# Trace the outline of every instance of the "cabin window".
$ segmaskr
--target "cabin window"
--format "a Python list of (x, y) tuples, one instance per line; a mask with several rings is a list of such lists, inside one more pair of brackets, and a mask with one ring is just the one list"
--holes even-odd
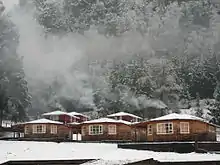
[(24, 134), (29, 134), (29, 127), (30, 126), (26, 125), (24, 130)]
[(86, 134), (86, 127), (84, 125), (82, 128), (82, 136), (85, 136)]
[(117, 133), (116, 129), (116, 125), (108, 125), (108, 134), (111, 135), (116, 135)]
[(180, 133), (183, 134), (189, 134), (190, 133), (189, 126), (189, 122), (180, 122)]
[(148, 135), (152, 135), (153, 131), (152, 129), (152, 125), (150, 123), (147, 127), (148, 133), (147, 131)]
[(40, 124), (38, 125), (33, 125), (33, 134), (42, 134), (46, 133), (46, 125)]
[(57, 115), (53, 116), (50, 116), (50, 119), (54, 121), (59, 121), (59, 116)]
[(158, 123), (157, 126), (157, 134), (172, 134), (173, 132), (173, 123), (171, 122), (167, 123)]
[(51, 125), (51, 134), (57, 134), (57, 125)]
[(89, 127), (89, 135), (99, 135), (103, 134), (103, 126), (101, 125), (92, 125), (90, 126)]
[(209, 126), (209, 132), (215, 132), (215, 127), (211, 126)]

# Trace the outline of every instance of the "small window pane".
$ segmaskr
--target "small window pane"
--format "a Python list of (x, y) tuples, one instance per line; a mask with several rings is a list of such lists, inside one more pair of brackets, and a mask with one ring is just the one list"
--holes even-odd
[(29, 126), (27, 125), (26, 124), (24, 132), (25, 134), (29, 134)]
[(46, 133), (46, 125), (42, 124), (38, 125), (33, 125), (32, 128), (33, 130), (31, 131), (35, 134), (41, 134)]
[(84, 125), (82, 128), (82, 136), (85, 136), (86, 134), (86, 127)]
[(57, 134), (57, 126), (55, 125), (51, 125), (51, 134)]
[(190, 132), (189, 129), (189, 123), (187, 122), (181, 122), (180, 125), (180, 133), (183, 134), (188, 134)]
[(172, 134), (173, 132), (173, 123), (158, 123), (157, 126), (157, 134)]
[(148, 126), (148, 135), (152, 135), (153, 131), (152, 129), (152, 125), (150, 123)]
[(101, 125), (91, 125), (89, 128), (89, 134), (92, 135), (98, 135), (103, 134), (103, 126)]
[(113, 135), (117, 134), (116, 129), (116, 125), (109, 125), (108, 128), (108, 133), (109, 135)]

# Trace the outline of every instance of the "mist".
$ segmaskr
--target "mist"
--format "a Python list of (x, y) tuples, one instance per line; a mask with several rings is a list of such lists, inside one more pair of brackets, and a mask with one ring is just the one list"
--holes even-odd
[[(70, 33), (63, 36), (49, 34), (47, 37), (45, 37), (44, 30), (33, 17), (34, 13), (30, 13), (30, 11), (22, 10), (13, 5), (16, 5), (15, 0), (5, 0), (4, 3), (11, 18), (18, 28), (20, 37), (20, 43), (18, 49), (18, 54), (23, 57), (24, 68), (28, 83), (31, 88), (31, 92), (35, 94), (46, 84), (50, 84), (56, 79), (63, 84), (60, 91), (55, 95), (59, 97), (64, 97), (72, 99), (80, 100), (82, 104), (95, 108), (93, 101), (93, 83), (94, 83), (101, 88), (108, 88), (107, 84), (100, 77), (95, 74), (91, 74), (89, 67), (90, 62), (103, 60), (118, 61), (132, 59), (134, 54), (139, 54), (145, 58), (149, 59), (155, 56), (155, 51), (166, 50), (164, 51), (172, 50), (174, 54), (180, 52), (184, 49), (191, 53), (205, 53), (209, 49), (213, 49), (214, 46), (219, 40), (216, 34), (220, 31), (217, 29), (205, 28), (200, 31), (201, 33), (196, 32), (195, 30), (187, 31), (189, 39), (193, 41), (190, 43), (186, 49), (184, 41), (185, 37), (183, 34), (185, 30), (181, 28), (179, 22), (183, 14), (182, 9), (188, 5), (178, 6), (178, 3), (173, 3), (168, 6), (162, 19), (158, 13), (152, 11), (152, 2), (146, 8), (148, 13), (149, 25), (147, 32), (143, 35), (134, 30), (137, 26), (140, 17), (133, 15), (130, 11), (125, 14), (126, 19), (133, 23), (129, 31), (118, 37), (107, 37), (99, 34), (97, 28), (92, 28), (83, 35), (76, 33)], [(211, 20), (215, 26), (216, 24), (216, 20)], [(83, 83), (86, 81), (90, 83), (87, 84)], [(203, 39), (199, 40), (202, 35)], [(97, 72), (102, 71), (100, 68)], [(204, 39), (204, 32), (206, 37)]]
[[(23, 57), (24, 68), (28, 83), (32, 90), (31, 92), (36, 93), (46, 84), (50, 85), (57, 78), (62, 84), (62, 89), (55, 95), (58, 97), (64, 97), (77, 100), (80, 99), (81, 103), (94, 108), (92, 90), (91, 86), (93, 82), (91, 82), (94, 75), (90, 75), (88, 67), (92, 61), (103, 60), (113, 60), (130, 59), (135, 52), (144, 52), (150, 55), (154, 52), (146, 39), (146, 38), (135, 32), (129, 32), (118, 38), (114, 37), (108, 38), (102, 35), (99, 35), (96, 29), (92, 29), (86, 32), (84, 35), (71, 33), (61, 37), (60, 36), (50, 35), (46, 38), (44, 34), (44, 29), (34, 20), (32, 15), (23, 10), (12, 10), (15, 4), (8, 2), (5, 5), (11, 13), (10, 14), (11, 18), (18, 28), (20, 37), (20, 43), (18, 49), (18, 54)], [(86, 80), (90, 82), (90, 84), (86, 85), (82, 82)], [(100, 86), (106, 86), (102, 82)]]

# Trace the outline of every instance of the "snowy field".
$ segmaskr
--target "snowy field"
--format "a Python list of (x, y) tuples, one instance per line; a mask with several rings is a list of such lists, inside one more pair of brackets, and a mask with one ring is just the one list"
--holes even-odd
[(85, 163), (85, 165), (93, 165), (97, 164), (102, 165), (107, 165), (120, 164), (142, 160), (150, 158), (161, 161), (165, 162), (170, 161), (196, 161), (201, 160), (199, 161), (212, 160), (220, 160), (220, 154), (199, 154), (195, 153), (183, 154), (163, 152), (143, 151), (132, 150), (122, 149), (118, 149), (116, 144), (91, 143), (64, 143), (42, 142), (32, 142), (0, 141), (0, 164), (9, 160), (46, 160), (51, 159), (49, 160), (76, 159), (102, 159), (93, 163)]

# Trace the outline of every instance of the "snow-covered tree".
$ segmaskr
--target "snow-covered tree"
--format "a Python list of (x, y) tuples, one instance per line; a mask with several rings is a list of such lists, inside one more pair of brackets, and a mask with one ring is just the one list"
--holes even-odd
[(213, 95), (215, 99), (215, 101), (212, 106), (209, 107), (209, 111), (210, 111), (209, 115), (213, 117), (212, 118), (211, 121), (216, 124), (220, 124), (220, 75), (219, 77), (220, 73), (219, 70), (216, 74), (217, 84)]
[[(119, 60), (117, 56), (114, 60), (118, 62), (122, 61), (120, 65), (114, 67), (110, 72), (106, 66), (98, 70), (104, 72), (99, 79), (97, 75), (89, 73), (89, 78), (85, 80), (86, 84), (91, 88), (90, 92), (97, 108), (108, 109), (115, 111), (127, 109), (136, 109), (140, 108), (141, 97), (146, 99), (154, 97), (163, 101), (168, 107), (174, 111), (178, 111), (178, 101), (184, 99), (190, 104), (190, 99), (196, 99), (196, 93), (199, 93), (201, 99), (206, 98), (211, 98), (216, 84), (214, 73), (218, 72), (219, 40), (219, 30), (218, 15), (214, 6), (208, 0), (192, 1), (172, 0), (154, 1), (132, 0), (130, 1), (122, 0), (45, 0), (32, 0), (36, 10), (35, 15), (39, 24), (41, 24), (46, 33), (50, 32), (50, 35), (58, 34), (62, 35), (68, 33), (81, 33), (94, 29), (94, 36), (100, 36), (104, 38), (110, 42), (112, 38), (116, 43), (123, 43), (123, 50), (113, 47), (116, 55), (122, 55)], [(126, 56), (132, 54), (140, 54), (143, 56), (137, 61), (134, 56)], [(103, 51), (103, 58), (107, 58), (110, 53)], [(91, 51), (93, 52), (88, 51), (90, 55), (97, 54), (96, 50)], [(155, 59), (157, 64), (152, 64), (148, 61)], [(131, 38), (132, 42), (128, 43), (125, 42)], [(51, 90), (56, 93), (55, 86)], [(95, 65), (99, 68), (99, 63)], [(104, 88), (101, 84), (105, 84)]]
[(169, 108), (176, 112), (178, 111), (178, 104), (181, 87), (173, 65), (170, 61), (166, 60), (161, 60), (161, 63), (154, 64), (151, 68), (152, 68), (152, 72), (151, 74), (153, 83), (154, 81), (155, 83), (154, 92), (154, 96), (164, 102), (168, 107)]
[(199, 93), (197, 93), (196, 102), (196, 107), (195, 111), (196, 111), (195, 115), (198, 117), (202, 117), (203, 115), (203, 110), (200, 106), (200, 100)]
[(218, 86), (217, 84), (214, 94), (215, 102), (209, 109), (210, 113), (210, 116), (212, 116), (211, 122), (212, 122), (219, 125), (220, 123), (220, 85), (218, 82)]
[(23, 67), (22, 58), (17, 55), (17, 48), (19, 41), (19, 37), (18, 32), (15, 26), (7, 15), (2, 15), (0, 18), (0, 55), (1, 53), (0, 60), (0, 82), (1, 86), (0, 91), (1, 95), (0, 102), (0, 119), (6, 118), (18, 121), (24, 120), (26, 118), (28, 107), (30, 106), (30, 102), (31, 98), (28, 91), (28, 86), (26, 81)]

